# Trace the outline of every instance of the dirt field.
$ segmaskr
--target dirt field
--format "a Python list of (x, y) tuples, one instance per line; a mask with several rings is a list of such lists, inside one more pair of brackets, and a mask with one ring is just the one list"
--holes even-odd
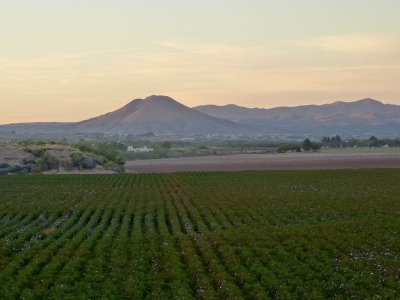
[(324, 151), (316, 153), (296, 153), (274, 154), (255, 154), (220, 156), (192, 157), (165, 159), (141, 160), (127, 162), (125, 168), (127, 173), (162, 173), (177, 172), (200, 171), (230, 171), (253, 170), (306, 170), (329, 169), (351, 169), (374, 168), (400, 168), (400, 151), (396, 149), (348, 149), (344, 150), (336, 150)]

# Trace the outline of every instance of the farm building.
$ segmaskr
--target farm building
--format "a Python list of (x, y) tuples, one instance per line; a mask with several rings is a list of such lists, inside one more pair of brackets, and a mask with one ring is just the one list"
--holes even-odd
[(132, 146), (128, 146), (127, 148), (127, 152), (141, 153), (145, 153), (152, 152), (155, 150), (152, 148), (148, 148), (147, 146), (135, 148)]

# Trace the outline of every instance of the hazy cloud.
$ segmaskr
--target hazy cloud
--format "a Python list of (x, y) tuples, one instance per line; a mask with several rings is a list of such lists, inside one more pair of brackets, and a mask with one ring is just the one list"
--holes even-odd
[(400, 52), (400, 33), (373, 33), (371, 34), (351, 34), (339, 35), (316, 37), (294, 42), (294, 45), (298, 45), (306, 48), (342, 53), (354, 56), (366, 55), (371, 56), (377, 56), (383, 58), (388, 55), (398, 55)]

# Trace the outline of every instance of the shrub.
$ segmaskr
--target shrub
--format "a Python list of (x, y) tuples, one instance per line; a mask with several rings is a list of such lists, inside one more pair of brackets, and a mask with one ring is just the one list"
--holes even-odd
[(82, 158), (82, 153), (78, 151), (74, 152), (71, 154), (72, 159), (73, 158)]
[(36, 161), (36, 164), (33, 170), (35, 172), (39, 172), (51, 170), (56, 169), (59, 167), (59, 161), (55, 156), (48, 154), (44, 154), (44, 156)]
[(31, 147), (25, 146), (23, 149), (25, 153), (30, 153), (36, 157), (39, 158), (43, 156), (45, 152), (45, 149), (43, 148), (35, 147)]
[(299, 145), (293, 144), (282, 144), (284, 145), (280, 145), (277, 151), (280, 153), (285, 153), (289, 151), (294, 152), (301, 152), (301, 147)]

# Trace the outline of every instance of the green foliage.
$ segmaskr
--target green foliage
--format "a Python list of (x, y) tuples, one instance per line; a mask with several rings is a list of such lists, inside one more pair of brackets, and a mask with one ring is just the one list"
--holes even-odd
[(18, 176), (0, 177), (0, 296), (5, 299), (191, 299), (195, 298), (206, 299), (365, 299), (374, 298), (398, 299), (400, 295), (399, 264), (400, 201), (399, 170), (369, 170), (323, 171), (242, 172), (192, 173), (135, 175), (131, 174), (75, 176)]
[(321, 149), (322, 145), (320, 143), (312, 142), (311, 149), (313, 151), (319, 151)]
[[(168, 141), (164, 141), (160, 142), (144, 140), (127, 140), (120, 144), (126, 146), (122, 150), (118, 148), (119, 156), (126, 160), (149, 159), (167, 158), (188, 157), (216, 155), (226, 155), (248, 153), (272, 153), (276, 151), (280, 144), (281, 143), (276, 142), (249, 140), (228, 141), (222, 140), (196, 140)], [(153, 152), (143, 153), (126, 152), (127, 145), (135, 147), (134, 148), (146, 146), (155, 150)]]
[(82, 153), (78, 151), (74, 152), (71, 154), (72, 159), (73, 158), (82, 158)]
[(25, 147), (34, 146), (45, 146), (46, 144), (46, 142), (42, 140), (35, 140), (27, 139), (29, 140), (25, 140), (18, 142), (18, 144)]
[(309, 151), (319, 151), (321, 148), (321, 144), (314, 142), (307, 138), (308, 139), (305, 139), (303, 143), (303, 147), (304, 151), (308, 152)]
[(372, 136), (368, 139), (369, 147), (380, 147), (384, 145), (385, 143), (384, 141), (380, 140), (376, 137), (374, 136)]
[(322, 146), (327, 147), (333, 148), (342, 147), (382, 147), (386, 145), (389, 147), (400, 147), (400, 138), (388, 139), (390, 138), (380, 139), (376, 136), (372, 136), (367, 139), (357, 139), (353, 138), (348, 140), (342, 140), (339, 135), (335, 137), (323, 137), (321, 140)]
[(126, 146), (118, 142), (90, 143), (86, 142), (82, 142), (76, 145), (75, 145), (80, 151), (85, 152), (92, 153), (99, 156), (103, 157), (106, 161), (104, 163), (110, 162), (112, 164), (116, 164), (122, 167), (125, 163), (122, 157), (120, 156), (119, 151), (126, 150)]
[(59, 160), (54, 156), (50, 154), (44, 154), (43, 157), (37, 160), (36, 163), (35, 167), (33, 171), (35, 172), (39, 172), (51, 170), (56, 169), (59, 167)]
[(168, 141), (165, 141), (161, 143), (161, 147), (166, 149), (170, 149), (172, 146), (172, 142)]
[(307, 152), (313, 149), (312, 148), (313, 145), (310, 139), (306, 138), (308, 139), (305, 139), (303, 143), (303, 147), (304, 151), (308, 151)]
[(344, 141), (342, 141), (341, 137), (338, 135), (330, 137), (328, 137), (324, 136), (321, 141), (323, 146), (328, 147), (335, 148), (342, 147), (345, 145)]
[(124, 172), (124, 163), (122, 161), (118, 162), (110, 161), (108, 161), (102, 165), (106, 169), (114, 171), (118, 173), (120, 173)]
[(45, 152), (45, 149), (41, 147), (31, 147), (25, 146), (23, 150), (27, 153), (30, 153), (36, 157), (39, 158), (43, 156)]
[(281, 153), (285, 153), (290, 151), (291, 152), (301, 152), (301, 146), (297, 144), (283, 144), (281, 145), (280, 145), (277, 151), (277, 152)]

